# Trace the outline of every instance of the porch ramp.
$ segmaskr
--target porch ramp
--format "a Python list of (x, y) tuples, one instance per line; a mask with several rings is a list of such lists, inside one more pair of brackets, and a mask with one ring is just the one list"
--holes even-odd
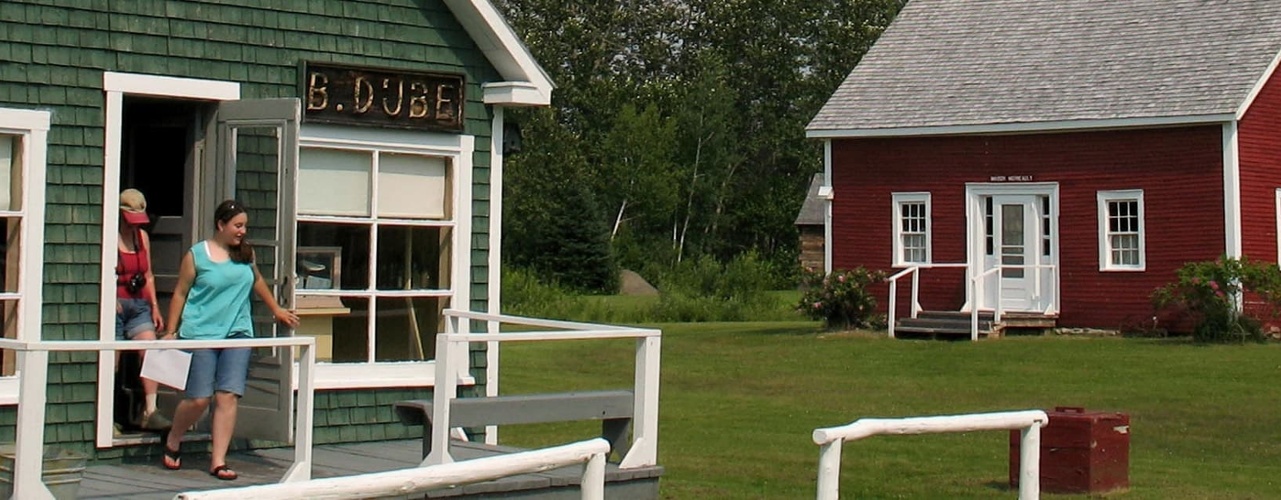
[[(969, 311), (920, 311), (916, 318), (906, 317), (898, 319), (895, 326), (895, 336), (901, 338), (922, 338), (946, 340), (970, 340), (972, 317)], [(1043, 334), (1057, 327), (1057, 316), (1052, 314), (1020, 312), (1003, 312), (1000, 322), (995, 322), (993, 311), (980, 311), (978, 320), (979, 337), (1001, 337), (1013, 333)]]
[[(900, 318), (896, 323), (894, 333), (897, 338), (919, 338), (957, 340), (969, 340), (971, 336), (972, 317), (970, 312), (956, 311), (920, 311), (916, 318), (908, 317)], [(994, 329), (993, 312), (979, 312), (979, 337), (993, 336)]]

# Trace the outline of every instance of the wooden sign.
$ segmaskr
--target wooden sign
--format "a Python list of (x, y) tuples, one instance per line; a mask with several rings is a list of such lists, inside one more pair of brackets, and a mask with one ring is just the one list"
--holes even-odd
[(303, 121), (313, 123), (327, 123), (421, 129), (456, 132), (463, 132), (465, 100), (464, 96), (465, 80), (463, 75), (354, 67), (307, 62), (303, 68), (302, 95), (305, 103)]

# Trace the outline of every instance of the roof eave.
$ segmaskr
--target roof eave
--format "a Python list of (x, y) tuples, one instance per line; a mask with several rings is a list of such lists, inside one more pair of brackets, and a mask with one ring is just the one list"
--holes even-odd
[(1238, 120), (1237, 113), (1229, 113), (1183, 116), (1103, 119), (1071, 120), (1039, 122), (962, 125), (864, 129), (833, 129), (811, 128), (806, 130), (806, 137), (813, 139), (862, 138), (877, 137), (904, 137), (927, 136), (1005, 134), (1069, 131), (1099, 129), (1145, 128), (1194, 125), (1232, 122)]
[[(504, 18), (489, 0), (443, 0), (504, 81), (486, 85), (484, 100), (487, 104), (522, 106), (545, 106), (550, 104), (554, 83)], [(490, 88), (495, 90), (491, 97)]]

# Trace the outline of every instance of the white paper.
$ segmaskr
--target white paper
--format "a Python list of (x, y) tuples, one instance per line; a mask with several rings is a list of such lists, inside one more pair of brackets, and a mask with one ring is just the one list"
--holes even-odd
[(177, 349), (165, 349), (163, 350), (151, 350), (146, 353), (141, 369), (140, 376), (179, 390), (184, 390), (187, 379), (192, 357), (190, 353)]

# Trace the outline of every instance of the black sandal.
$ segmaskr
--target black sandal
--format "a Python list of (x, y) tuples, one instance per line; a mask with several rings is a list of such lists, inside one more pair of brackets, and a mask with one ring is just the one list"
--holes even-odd
[(181, 467), (181, 443), (178, 449), (170, 449), (167, 444), (169, 435), (169, 431), (167, 429), (162, 435), (163, 458), (162, 461), (164, 467), (170, 470), (179, 470)]
[(220, 480), (226, 480), (228, 481), (238, 479), (238, 473), (225, 464), (213, 468), (210, 472), (210, 475)]

